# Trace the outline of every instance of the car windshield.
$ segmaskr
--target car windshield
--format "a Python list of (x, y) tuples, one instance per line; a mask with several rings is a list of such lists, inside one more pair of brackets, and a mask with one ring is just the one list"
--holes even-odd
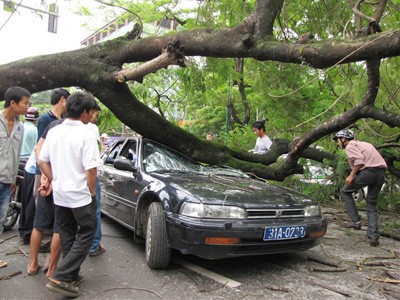
[(152, 172), (161, 173), (182, 172), (186, 173), (201, 172), (202, 168), (200, 164), (186, 157), (179, 153), (155, 143), (148, 141), (146, 141), (144, 145), (143, 163), (145, 171), (150, 173)]
[(210, 166), (203, 166), (199, 163), (175, 151), (156, 143), (149, 141), (145, 141), (144, 145), (143, 162), (144, 170), (149, 173), (196, 173), (197, 175), (212, 176), (226, 176), (246, 178), (248, 177), (246, 174), (239, 170), (227, 167), (220, 166), (216, 167)]

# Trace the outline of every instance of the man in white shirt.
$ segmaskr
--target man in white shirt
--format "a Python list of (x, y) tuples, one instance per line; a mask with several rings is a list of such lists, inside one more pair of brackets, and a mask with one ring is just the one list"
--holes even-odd
[(67, 102), (67, 112), (68, 118), (61, 124), (53, 128), (49, 131), (41, 149), (38, 163), (42, 172), (48, 179), (48, 184), (52, 184), (54, 203), (56, 207), (55, 219), (60, 232), (63, 260), (51, 277), (49, 283), (45, 286), (51, 291), (60, 293), (68, 297), (77, 297), (79, 293), (78, 286), (83, 280), (83, 275), (79, 274), (80, 266), (88, 255), (96, 229), (96, 210), (97, 206), (95, 190), (96, 184), (97, 168), (100, 164), (100, 158), (97, 141), (95, 137), (85, 125), (90, 121), (96, 105), (94, 98), (90, 94), (78, 92), (68, 97)]
[(251, 151), (255, 154), (264, 154), (268, 152), (272, 144), (271, 140), (267, 135), (265, 131), (265, 124), (266, 120), (262, 118), (262, 120), (254, 122), (252, 126), (253, 131), (257, 137), (255, 148)]

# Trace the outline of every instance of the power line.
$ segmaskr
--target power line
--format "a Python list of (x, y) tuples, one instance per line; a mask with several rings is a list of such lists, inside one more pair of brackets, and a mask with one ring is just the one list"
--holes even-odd
[[(50, 11), (43, 10), (38, 8), (31, 7), (26, 5), (22, 5), (23, 0), (17, 5), (16, 10), (19, 6), (20, 7), (35, 11), (36, 12), (38, 12), (50, 15), (57, 17), (59, 17), (59, 15), (57, 13)], [(14, 4), (10, 1), (4, 0), (0, 0), (1, 1), (2, 1), (6, 4), (8, 4), (12, 6)]]
[[(0, 30), (2, 30), (4, 26), (8, 23), (11, 18), (16, 11), (18, 7), (22, 4), (23, 0), (20, 1), (20, 2), (15, 8), (12, 12), (11, 14), (0, 28)], [(6, 1), (2, 0), (4, 2), (8, 2), (10, 1)]]
[(22, 4), (23, 0), (21, 0), (21, 2), (15, 6), (15, 4), (10, 1), (4, 0), (0, 0), (4, 2), (4, 5), (7, 5), (10, 9), (14, 9), (13, 10), (11, 14), (5, 22), (0, 28), (0, 30), (7, 24), (13, 15), (17, 10), (19, 7), (28, 9), (37, 12), (49, 15), (49, 22), (48, 31), (54, 33), (58, 32), (57, 31), (57, 20), (59, 16), (57, 13), (58, 12), (58, 8), (55, 3), (50, 5), (50, 11), (46, 11), (41, 9), (32, 7), (25, 5)]

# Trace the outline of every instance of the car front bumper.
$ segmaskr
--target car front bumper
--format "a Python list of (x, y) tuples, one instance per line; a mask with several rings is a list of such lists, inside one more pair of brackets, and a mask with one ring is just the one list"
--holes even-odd
[[(243, 256), (283, 253), (306, 250), (320, 244), (321, 237), (312, 237), (313, 233), (321, 232), (325, 233), (327, 228), (327, 220), (319, 218), (278, 219), (258, 220), (231, 220), (199, 219), (184, 217), (169, 212), (166, 217), (170, 247), (178, 250), (184, 254), (190, 254), (209, 259), (218, 259)], [(266, 227), (275, 226), (296, 226), (299, 225), (306, 225), (306, 235), (302, 238), (283, 240), (277, 240), (263, 241), (264, 232)], [(205, 244), (206, 237), (239, 238), (239, 242), (235, 244)]]

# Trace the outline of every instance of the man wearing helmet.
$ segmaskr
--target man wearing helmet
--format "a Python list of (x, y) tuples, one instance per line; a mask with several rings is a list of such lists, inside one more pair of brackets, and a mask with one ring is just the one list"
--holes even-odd
[(341, 190), (342, 199), (344, 200), (346, 209), (352, 222), (345, 223), (344, 227), (351, 228), (358, 230), (361, 229), (361, 219), (354, 201), (352, 194), (357, 191), (367, 186), (368, 190), (366, 198), (366, 205), (368, 221), (368, 228), (367, 232), (370, 245), (375, 247), (379, 245), (379, 237), (377, 211), (377, 199), (382, 186), (384, 182), (384, 176), (387, 165), (384, 159), (372, 144), (365, 142), (354, 140), (354, 134), (350, 129), (345, 129), (338, 132), (333, 139), (337, 140), (339, 147), (345, 149), (346, 155), (352, 170), (346, 180), (345, 186)]
[(38, 130), (35, 123), (39, 117), (39, 113), (37, 109), (33, 107), (29, 107), (25, 115), (24, 130), (19, 168), (23, 174), (24, 178), (22, 186), (22, 191), (21, 206), (19, 222), (19, 233), (23, 240), (24, 244), (29, 244), (30, 237), (33, 225), (33, 221), (35, 213), (35, 203), (33, 197), (33, 188), (36, 169), (36, 162), (34, 150), (38, 137)]

